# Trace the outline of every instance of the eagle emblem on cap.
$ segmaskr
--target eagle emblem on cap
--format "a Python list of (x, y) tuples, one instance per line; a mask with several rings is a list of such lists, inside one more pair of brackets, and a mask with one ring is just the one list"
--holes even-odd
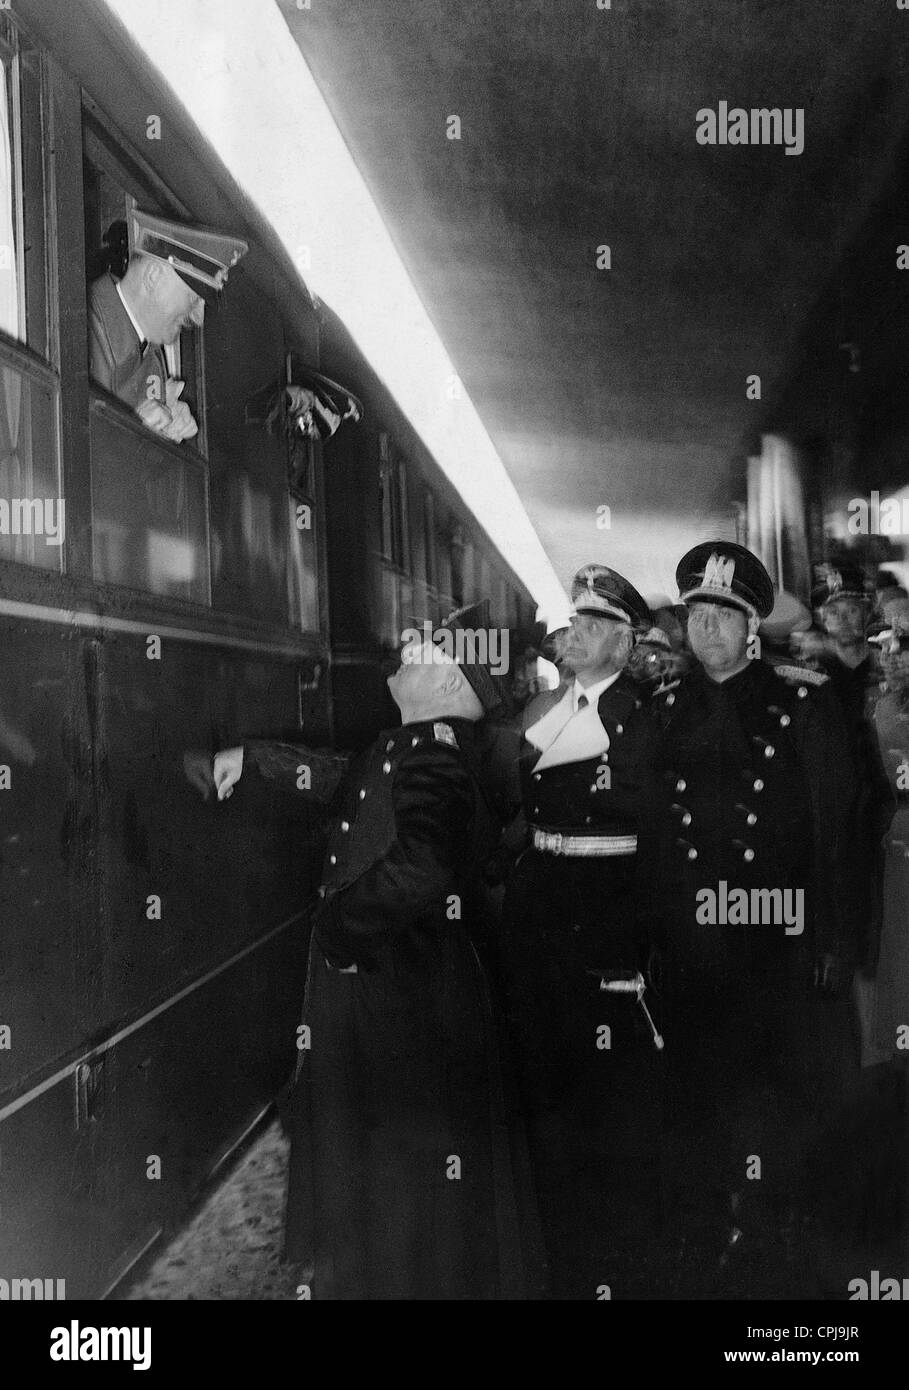
[(594, 593), (594, 584), (597, 577), (597, 569), (590, 567), (582, 573), (581, 577), (585, 581), (588, 593)]
[(705, 567), (703, 579), (703, 584), (707, 587), (731, 590), (735, 569), (735, 557), (724, 557), (715, 552), (709, 558)]

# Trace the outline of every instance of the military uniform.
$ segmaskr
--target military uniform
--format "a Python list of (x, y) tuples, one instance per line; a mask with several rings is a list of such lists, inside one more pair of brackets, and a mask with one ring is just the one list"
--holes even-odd
[(147, 343), (143, 346), (118, 293), (115, 280), (107, 274), (92, 283), (89, 294), (90, 362), (91, 376), (101, 386), (136, 410), (147, 398), (165, 402), (167, 370), (164, 354), (159, 346)]
[[(812, 988), (816, 960), (826, 955), (846, 964), (855, 960), (862, 897), (851, 857), (857, 782), (850, 738), (836, 703), (819, 674), (789, 671), (755, 660), (726, 680), (712, 680), (699, 664), (673, 691), (654, 697), (654, 711), (663, 733), (664, 845), (660, 874), (667, 939), (664, 977), (668, 1112), (664, 1153), (668, 1208), (688, 1247), (681, 1293), (709, 1292), (699, 1279), (714, 1277), (722, 1239), (738, 1240), (743, 1227), (765, 1282), (748, 1286), (751, 1296), (805, 1293), (784, 1283), (790, 1275), (770, 1246), (800, 1195), (801, 1166), (822, 1101), (824, 1028)], [(740, 548), (723, 543), (708, 560), (708, 584), (693, 589), (689, 569), (706, 558), (694, 552), (679, 566), (683, 597), (724, 602), (722, 566), (730, 559), (738, 572), (752, 612), (769, 613), (773, 594), (760, 563)], [(733, 1204), (733, 1193), (763, 1200), (759, 1219)], [(746, 587), (752, 565), (759, 567), (770, 594)]]
[[(653, 822), (657, 736), (641, 687), (623, 671), (609, 680), (595, 702), (565, 720), (574, 696), (571, 687), (537, 698), (521, 754), (522, 804), (530, 841), (507, 885), (503, 913), (501, 956), (509, 1025), (515, 1049), (555, 1294), (570, 1297), (594, 1297), (599, 1284), (608, 1283), (616, 1296), (628, 1296), (656, 1185), (648, 1171), (658, 1152), (659, 1057), (652, 1030), (633, 996), (601, 990), (599, 972), (634, 975), (647, 961), (646, 904), (649, 895), (648, 848)], [(615, 593), (618, 575), (596, 566), (598, 590)], [(584, 610), (584, 597), (575, 595), (578, 612)]]

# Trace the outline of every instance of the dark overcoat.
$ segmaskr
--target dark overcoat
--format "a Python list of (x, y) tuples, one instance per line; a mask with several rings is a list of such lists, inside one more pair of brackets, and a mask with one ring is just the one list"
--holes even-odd
[(343, 778), (330, 828), (319, 905), (314, 915), (298, 1072), (287, 1107), (291, 1146), (285, 1255), (305, 1266), (314, 1299), (489, 1299), (523, 1297), (511, 1157), (487, 986), (469, 935), (475, 904), (475, 868), (492, 836), (491, 823), (472, 763), (473, 730), (468, 720), (413, 723), (382, 735)]

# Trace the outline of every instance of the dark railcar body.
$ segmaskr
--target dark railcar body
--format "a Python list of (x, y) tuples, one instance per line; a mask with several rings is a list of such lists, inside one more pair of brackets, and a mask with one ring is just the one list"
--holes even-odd
[[(306, 943), (305, 908), (319, 873), (319, 826), (313, 812), (251, 777), (224, 806), (205, 801), (188, 780), (185, 760), (256, 733), (358, 747), (392, 716), (380, 668), (406, 628), (486, 591), (499, 624), (528, 628), (535, 610), (530, 595), (491, 545), (336, 319), (312, 300), (288, 257), (114, 22), (96, 5), (49, 6), (26, 0), (1, 18), (0, 41), (22, 205), (15, 233), (19, 331), (0, 331), (0, 492), (66, 499), (66, 542), (55, 549), (38, 537), (0, 535), (0, 768), (9, 772), (0, 795), (0, 1030), (0, 1155), (0, 1277), (65, 1278), (68, 1297), (101, 1296), (185, 1209), (211, 1173), (263, 1113), (292, 1067)], [(251, 244), (202, 333), (181, 344), (181, 368), (201, 431), (196, 442), (163, 443), (88, 379), (86, 278), (97, 271), (102, 219), (128, 198), (154, 210), (235, 231)], [(248, 398), (285, 378), (290, 355), (341, 380), (365, 402), (365, 417), (301, 459), (284, 438), (246, 420)], [(145, 139), (149, 113), (161, 117), (162, 140)], [(300, 530), (295, 508), (306, 503), (313, 524)]]

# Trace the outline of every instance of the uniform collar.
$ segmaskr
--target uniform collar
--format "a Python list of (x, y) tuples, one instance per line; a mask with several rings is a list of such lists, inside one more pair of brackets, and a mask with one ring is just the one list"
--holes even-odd
[(571, 695), (573, 712), (577, 714), (579, 697), (582, 695), (586, 696), (588, 703), (593, 706), (597, 705), (600, 697), (604, 692), (617, 682), (622, 673), (621, 669), (593, 685), (586, 688), (582, 686), (576, 677), (571, 690)]

